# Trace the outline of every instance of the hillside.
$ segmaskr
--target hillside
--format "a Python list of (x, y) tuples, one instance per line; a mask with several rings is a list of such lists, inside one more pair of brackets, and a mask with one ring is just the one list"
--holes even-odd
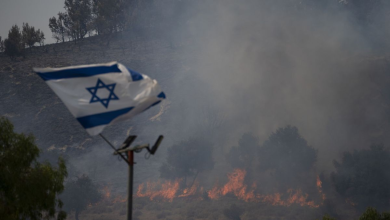
[[(158, 80), (170, 100), (177, 89), (171, 82), (184, 79), (173, 78), (177, 71), (181, 71), (183, 78), (188, 70), (186, 58), (180, 55), (168, 40), (158, 37), (152, 32), (145, 30), (144, 35), (149, 37), (135, 36), (130, 33), (123, 33), (113, 37), (108, 46), (104, 37), (93, 37), (87, 38), (77, 44), (69, 42), (55, 44), (38, 47), (26, 51), (26, 57), (13, 61), (4, 55), (0, 53), (0, 91), (2, 95), (0, 109), (0, 115), (10, 118), (18, 132), (31, 133), (36, 137), (37, 144), (44, 152), (49, 149), (55, 149), (71, 161), (80, 173), (89, 173), (93, 170), (95, 174), (95, 181), (104, 184), (111, 182), (117, 187), (122, 186), (120, 191), (125, 190), (126, 175), (120, 175), (126, 168), (124, 164), (112, 156), (112, 150), (104, 143), (100, 137), (90, 137), (68, 111), (63, 104), (42, 79), (32, 72), (32, 67), (60, 67), (72, 65), (102, 63), (106, 62), (117, 61), (138, 71), (146, 74)], [(171, 102), (167, 102), (148, 111), (132, 120), (112, 126), (104, 131), (105, 136), (118, 145), (130, 134), (140, 135), (139, 141), (154, 142), (159, 134), (168, 135), (160, 128), (165, 121), (161, 121), (161, 115)], [(156, 169), (140, 175), (136, 182), (146, 178), (142, 175), (155, 176)], [(52, 156), (44, 153), (43, 158), (53, 162), (56, 154)], [(170, 143), (173, 138), (167, 138), (164, 143)], [(99, 166), (93, 161), (99, 157)], [(142, 162), (146, 162), (141, 155), (141, 168), (143, 168)], [(157, 163), (152, 158), (151, 166)], [(154, 126), (157, 132), (150, 132)], [(112, 180), (113, 176), (119, 180)], [(178, 42), (183, 45), (186, 42)], [(112, 172), (115, 168), (119, 169)], [(163, 148), (160, 153), (164, 152)]]
[[(158, 168), (165, 159), (166, 148), (190, 137), (218, 140), (218, 145), (214, 150), (217, 163), (213, 171), (201, 175), (204, 189), (210, 190), (220, 177), (222, 186), (232, 168), (227, 166), (224, 153), (237, 142), (238, 131), (253, 131), (263, 138), (271, 133), (273, 128), (285, 123), (297, 123), (310, 143), (319, 149), (320, 160), (330, 163), (341, 150), (333, 150), (343, 145), (349, 145), (342, 149), (362, 148), (372, 143), (390, 143), (389, 132), (390, 93), (389, 86), (390, 58), (373, 55), (351, 55), (346, 59), (338, 59), (336, 63), (323, 61), (311, 65), (323, 64), (328, 67), (335, 63), (338, 68), (328, 74), (332, 77), (310, 80), (321, 75), (309, 68), (303, 81), (299, 72), (289, 79), (288, 62), (279, 58), (278, 50), (269, 56), (270, 70), (263, 74), (267, 77), (253, 93), (261, 97), (261, 92), (270, 92), (266, 98), (253, 101), (248, 98), (246, 84), (238, 87), (239, 100), (250, 104), (242, 106), (229, 100), (238, 100), (230, 93), (225, 96), (231, 109), (223, 105), (215, 107), (221, 100), (210, 95), (209, 91), (215, 91), (214, 83), (219, 81), (204, 82), (199, 76), (198, 53), (191, 53), (199, 49), (191, 37), (175, 37), (158, 29), (146, 28), (113, 35), (109, 45), (105, 36), (92, 36), (77, 43), (67, 42), (37, 47), (26, 51), (26, 57), (13, 61), (0, 53), (0, 115), (10, 118), (17, 131), (35, 134), (38, 146), (44, 151), (54, 149), (66, 156), (73, 176), (79, 173), (87, 173), (101, 188), (108, 187), (110, 192), (101, 203), (93, 205), (80, 215), (80, 219), (122, 219), (125, 215), (125, 203), (122, 196), (126, 191), (127, 176), (125, 164), (112, 156), (112, 150), (98, 137), (91, 137), (87, 134), (45, 83), (32, 71), (32, 67), (60, 67), (72, 65), (100, 63), (116, 61), (157, 79), (168, 98), (166, 102), (129, 121), (108, 127), (103, 133), (118, 146), (128, 134), (138, 134), (140, 142), (153, 142), (160, 133), (165, 135), (164, 145), (155, 157), (145, 160), (142, 153), (136, 156), (135, 185), (159, 179)], [(314, 219), (331, 210), (336, 210), (348, 217), (358, 215), (350, 204), (330, 209), (329, 200), (324, 204), (316, 200), (318, 207), (294, 203), (286, 205), (281, 202), (248, 202), (237, 199), (235, 195), (229, 194), (222, 199), (210, 200), (201, 193), (194, 196), (174, 198), (171, 202), (164, 199), (135, 198), (135, 216), (140, 219), (225, 219), (224, 210), (235, 204), (245, 209), (242, 219), (295, 219)], [(244, 53), (236, 64), (245, 66), (251, 57)], [(297, 114), (279, 121), (277, 117), (286, 115), (283, 110)], [(251, 121), (265, 127), (258, 130), (254, 127), (245, 127)], [(227, 50), (239, 51), (241, 44), (233, 44)], [(229, 111), (236, 108), (240, 109), (238, 117)], [(225, 82), (230, 81), (229, 74), (219, 80)], [(239, 38), (238, 42), (257, 44)], [(257, 103), (263, 104), (257, 116)], [(44, 159), (52, 160), (49, 154), (43, 154)], [(302, 91), (294, 87), (294, 83), (303, 87)], [(319, 134), (318, 127), (329, 133)], [(240, 77), (246, 72), (232, 72)], [(245, 52), (252, 51), (250, 47), (243, 47)], [(322, 85), (329, 86), (324, 93)], [(283, 100), (284, 96), (296, 98)], [(255, 63), (262, 61), (256, 57)], [(310, 196), (309, 201), (317, 199)], [(289, 197), (282, 197), (294, 201)]]

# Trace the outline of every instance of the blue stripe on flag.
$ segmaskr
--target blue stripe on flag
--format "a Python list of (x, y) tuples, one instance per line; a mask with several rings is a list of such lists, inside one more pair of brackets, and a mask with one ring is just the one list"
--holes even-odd
[[(145, 111), (158, 104), (162, 101), (160, 100), (158, 101), (157, 101), (148, 107), (144, 110), (142, 111)], [(166, 96), (164, 92), (162, 92), (156, 97), (166, 99)]]
[(133, 81), (138, 81), (143, 79), (142, 75), (139, 73), (135, 71), (130, 69), (131, 68), (127, 68), (131, 75)]
[(82, 126), (86, 129), (98, 126), (103, 125), (109, 124), (111, 121), (120, 116), (127, 113), (133, 109), (135, 107), (132, 107), (128, 108), (112, 111), (98, 114), (90, 115), (82, 117), (77, 118), (77, 119)]
[(43, 72), (45, 73), (37, 72), (37, 73), (42, 79), (46, 81), (49, 80), (53, 80), (70, 78), (85, 77), (89, 77), (95, 75), (110, 73), (120, 73), (121, 71), (118, 67), (116, 63), (115, 65), (109, 66), (99, 66), (87, 67), (71, 69), (62, 70), (50, 72)]
[(164, 92), (162, 92), (156, 97), (166, 99), (166, 96)]

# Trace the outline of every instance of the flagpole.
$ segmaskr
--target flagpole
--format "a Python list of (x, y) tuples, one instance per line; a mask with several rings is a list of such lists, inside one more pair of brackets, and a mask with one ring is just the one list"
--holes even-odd
[(130, 166), (130, 165), (128, 161), (123, 155), (119, 153), (118, 152), (116, 148), (115, 148), (111, 142), (109, 142), (100, 132), (99, 136), (100, 136), (104, 139), (107, 144), (108, 142), (109, 147), (110, 145), (112, 149), (113, 148), (117, 154), (120, 154), (118, 155), (122, 157), (121, 158)]
[(128, 204), (127, 211), (127, 220), (131, 220), (132, 218), (132, 206), (133, 200), (132, 202), (133, 194), (133, 183), (134, 165), (134, 151), (130, 151), (126, 152), (128, 153), (129, 174), (128, 189), (128, 199), (127, 206)]
[[(132, 218), (133, 194), (133, 188), (134, 166), (134, 151), (138, 153), (142, 151), (144, 149), (146, 149), (150, 155), (154, 155), (162, 140), (163, 140), (163, 136), (161, 134), (151, 149), (148, 144), (138, 145), (132, 148), (128, 148), (137, 136), (130, 135), (121, 146), (121, 147), (117, 149), (101, 134), (98, 134), (115, 150), (114, 155), (118, 155), (119, 154), (129, 166), (129, 171), (128, 169), (129, 177), (128, 185), (127, 214), (127, 220), (131, 220)], [(127, 160), (123, 154), (122, 153), (127, 154)]]
[(128, 192), (127, 205), (128, 203), (127, 212), (127, 220), (132, 220), (132, 206), (133, 186), (133, 182), (134, 164), (134, 151), (127, 151), (127, 159), (120, 153), (118, 151), (113, 145), (113, 144), (106, 139), (102, 134), (99, 134), (106, 142), (110, 146), (114, 149), (116, 154), (120, 155), (123, 160), (126, 161), (129, 166), (129, 172), (128, 170), (129, 175), (128, 188)]

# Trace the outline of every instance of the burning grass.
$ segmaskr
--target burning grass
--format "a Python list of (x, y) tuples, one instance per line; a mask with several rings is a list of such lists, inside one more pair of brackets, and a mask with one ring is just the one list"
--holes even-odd
[(323, 200), (316, 202), (309, 200), (309, 194), (303, 193), (301, 189), (290, 189), (283, 193), (265, 194), (256, 193), (257, 187), (257, 183), (254, 182), (251, 186), (247, 186), (244, 182), (246, 171), (241, 169), (235, 169), (234, 171), (228, 174), (228, 182), (222, 186), (215, 185), (211, 190), (206, 190), (197, 183), (196, 183), (189, 187), (182, 190), (180, 188), (182, 180), (178, 179), (174, 181), (153, 182), (149, 182), (139, 185), (136, 195), (136, 197), (143, 198), (148, 198), (152, 201), (157, 200), (167, 201), (171, 202), (175, 199), (188, 197), (199, 200), (203, 200), (207, 199), (214, 200), (218, 200), (225, 196), (233, 196), (240, 200), (247, 202), (260, 202), (278, 206), (290, 206), (294, 204), (297, 204), (301, 206), (306, 206), (314, 208), (318, 208), (321, 203), (325, 199), (325, 195), (322, 191), (322, 183), (318, 176), (317, 179), (317, 183), (318, 193)]
[[(318, 213), (317, 209), (322, 203), (321, 199), (325, 199), (325, 195), (322, 191), (322, 181), (317, 176), (318, 201), (310, 200), (308, 195), (304, 193), (299, 189), (295, 190), (291, 189), (284, 193), (264, 194), (257, 193), (257, 183), (247, 186), (244, 181), (246, 174), (245, 170), (236, 169), (227, 175), (228, 180), (224, 185), (220, 186), (216, 185), (208, 190), (203, 187), (197, 182), (187, 188), (181, 189), (182, 180), (168, 181), (149, 182), (139, 185), (134, 199), (133, 210), (134, 219), (168, 219), (172, 220), (187, 219), (202, 219), (219, 220), (226, 219), (227, 210), (233, 206), (241, 210), (241, 219), (314, 219), (318, 217)], [(105, 186), (102, 190), (105, 198), (97, 204), (91, 205), (80, 217), (80, 219), (94, 219), (98, 220), (113, 219), (123, 219), (127, 212), (127, 200), (122, 196), (114, 196), (111, 191), (109, 186)], [(70, 212), (69, 219), (73, 219), (73, 215)]]

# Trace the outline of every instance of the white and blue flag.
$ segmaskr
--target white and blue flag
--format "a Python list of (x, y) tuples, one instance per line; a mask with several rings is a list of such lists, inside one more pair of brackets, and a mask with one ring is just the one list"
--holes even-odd
[(96, 135), (102, 132), (105, 126), (131, 118), (136, 115), (157, 104), (166, 98), (156, 80), (154, 80), (145, 75), (132, 70), (117, 62), (92, 65), (73, 66), (62, 68), (34, 68), (34, 70), (50, 87), (59, 97), (64, 103), (72, 114), (86, 130), (91, 135)]

